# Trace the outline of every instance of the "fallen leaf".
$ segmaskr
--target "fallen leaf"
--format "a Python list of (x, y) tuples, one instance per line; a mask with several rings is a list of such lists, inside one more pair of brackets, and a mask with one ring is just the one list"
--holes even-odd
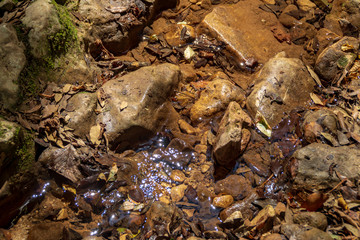
[(270, 138), (272, 133), (271, 127), (269, 125), (266, 120), (260, 112), (257, 112), (256, 117), (256, 126), (259, 130), (260, 131), (265, 135)]
[(184, 58), (187, 60), (191, 60), (195, 55), (195, 53), (193, 49), (189, 46), (185, 49), (184, 54)]
[(115, 175), (117, 174), (118, 170), (117, 164), (115, 163), (113, 163), (112, 168), (110, 170), (109, 176), (107, 181), (109, 182), (110, 181), (114, 181), (116, 180)]
[(56, 103), (57, 103), (61, 100), (63, 95), (59, 93), (56, 93), (54, 97)]
[(310, 96), (314, 103), (318, 105), (324, 106), (323, 102), (321, 100), (316, 94), (312, 93), (310, 93)]
[(65, 84), (62, 90), (63, 93), (68, 93), (70, 90), (72, 86), (71, 84)]
[(101, 127), (98, 123), (98, 125), (96, 125), (92, 127), (91, 126), (90, 133), (90, 140), (93, 144), (97, 146), (98, 145), (101, 143)]
[(42, 111), (42, 117), (43, 119), (46, 118), (50, 117), (52, 114), (58, 110), (58, 105), (47, 105)]
[(315, 192), (315, 193), (310, 194), (305, 201), (301, 206), (301, 207), (305, 208), (309, 211), (315, 211), (322, 207), (326, 200), (328, 199), (328, 195), (319, 192)]

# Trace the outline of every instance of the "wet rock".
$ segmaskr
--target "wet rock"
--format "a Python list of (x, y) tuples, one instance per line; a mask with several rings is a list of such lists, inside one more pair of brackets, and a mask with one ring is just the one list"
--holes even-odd
[(321, 189), (334, 187), (339, 181), (335, 174), (330, 176), (329, 171), (331, 165), (335, 164), (337, 172), (351, 180), (359, 179), (360, 175), (358, 169), (360, 166), (360, 150), (351, 146), (333, 147), (325, 144), (313, 143), (296, 151), (293, 155), (296, 162), (295, 165), (296, 166), (293, 177), (294, 177), (294, 184), (303, 187), (301, 188)]
[(232, 204), (234, 199), (233, 198), (231, 195), (221, 195), (223, 196), (215, 197), (213, 200), (213, 204), (215, 207), (226, 208)]
[[(172, 0), (168, 1), (162, 1), (158, 0), (145, 2), (136, 0), (119, 1), (93, 0), (86, 0), (80, 2), (78, 10), (81, 16), (87, 19), (92, 24), (86, 35), (85, 40), (93, 57), (97, 57), (100, 53), (101, 49), (97, 43), (97, 40), (100, 39), (105, 47), (107, 49), (114, 54), (119, 55), (124, 52), (135, 46), (140, 38), (142, 31), (147, 24), (150, 24), (154, 17), (158, 15), (160, 11), (168, 8), (172, 8), (176, 6), (176, 1)], [(138, 9), (138, 16), (134, 15), (130, 9)]]
[(185, 173), (184, 175), (183, 171), (179, 170), (176, 170), (176, 169), (172, 171), (170, 177), (173, 181), (182, 183), (183, 181), (184, 183), (185, 177)]
[[(324, 49), (317, 59), (315, 65), (315, 72), (322, 78), (328, 82), (334, 81), (343, 70), (349, 68), (355, 59), (357, 55), (356, 54), (359, 48), (359, 40), (355, 38), (351, 37), (343, 37), (342, 39), (328, 47)], [(346, 50), (342, 49), (343, 44), (344, 45), (350, 46), (351, 50)]]
[[(220, 123), (216, 138), (216, 142), (213, 150), (215, 158), (220, 165), (230, 165), (234, 163), (241, 153), (242, 133), (242, 128), (250, 126), (252, 121), (250, 117), (243, 111), (238, 103), (231, 101)], [(242, 143), (246, 145), (248, 143)]]
[(250, 151), (246, 151), (246, 152), (242, 157), (244, 161), (247, 165), (252, 171), (260, 176), (267, 177), (270, 175), (270, 163), (271, 165), (270, 159), (264, 158), (262, 158), (262, 156), (260, 154), (253, 150), (248, 150)]
[(317, 239), (326, 240), (331, 240), (333, 239), (330, 234), (327, 233), (316, 228), (313, 228), (313, 229), (306, 231), (300, 234), (299, 235), (297, 239), (302, 240), (319, 240)]
[(204, 234), (205, 238), (208, 239), (227, 239), (227, 234), (223, 233), (225, 232), (219, 231), (205, 231)]
[(174, 138), (165, 149), (166, 150), (159, 149), (155, 150), (153, 154), (154, 158), (160, 160), (167, 162), (169, 164), (174, 168), (176, 168), (181, 170), (185, 168), (194, 157), (194, 154), (191, 146), (184, 141), (180, 139), (176, 138)]
[(294, 217), (294, 223), (301, 225), (308, 225), (317, 228), (321, 230), (325, 230), (327, 226), (328, 225), (326, 216), (323, 214), (319, 212), (300, 212), (302, 213), (295, 214)]
[(24, 52), (24, 48), (23, 44), (19, 41), (17, 37), (16, 30), (9, 24), (0, 24), (0, 73), (1, 71), (0, 80), (0, 100), (1, 104), (6, 108), (11, 108), (16, 103), (18, 99), (18, 95), (19, 87), (16, 83), (17, 80), (26, 63), (26, 58)]
[(41, 203), (38, 209), (37, 215), (35, 216), (41, 220), (43, 220), (47, 218), (51, 218), (56, 217), (60, 210), (66, 207), (66, 204), (64, 203), (59, 199), (55, 197), (50, 194), (46, 194), (45, 198), (44, 199)]
[(228, 80), (216, 79), (211, 81), (201, 93), (200, 98), (195, 102), (190, 111), (190, 117), (193, 122), (200, 122), (204, 119), (208, 118), (217, 113), (226, 109), (229, 103), (233, 101), (237, 102), (241, 105), (245, 100), (245, 95), (243, 90), (236, 86)]
[(222, 193), (223, 194), (228, 194), (234, 197), (235, 200), (238, 200), (243, 199), (249, 195), (251, 193), (252, 189), (250, 182), (245, 178), (243, 176), (237, 175), (230, 175), (224, 179), (219, 181), (215, 184), (215, 193), (218, 194)]
[[(89, 134), (89, 129), (94, 125), (95, 121), (95, 113), (94, 111), (96, 107), (97, 99), (95, 93), (82, 92), (72, 96), (68, 102), (67, 106), (64, 113), (69, 116), (68, 127), (74, 129), (74, 134), (83, 137), (87, 134)], [(67, 111), (66, 109), (70, 109), (73, 111)]]
[(291, 4), (284, 8), (283, 10), (279, 17), (279, 20), (281, 24), (288, 28), (290, 28), (300, 23), (295, 17), (291, 16), (291, 12), (293, 12), (298, 11), (298, 7), (292, 4)]
[(168, 205), (162, 202), (156, 201), (155, 202), (154, 201), (146, 214), (147, 220), (145, 224), (146, 227), (149, 227), (149, 229), (154, 231), (157, 235), (163, 235), (167, 234), (168, 229), (175, 229), (180, 223), (181, 217), (182, 219), (181, 210), (179, 209), (174, 205)]
[(59, 148), (51, 147), (45, 150), (40, 156), (39, 161), (49, 169), (66, 178), (74, 183), (76, 183), (83, 178), (83, 177), (79, 169), (80, 161), (81, 157), (76, 150), (72, 145), (68, 145), (64, 148)]
[[(258, 0), (252, 1), (240, 1), (236, 4), (220, 6), (215, 7), (212, 12), (207, 15), (201, 24), (205, 29), (204, 31), (210, 33), (226, 43), (229, 49), (237, 58), (237, 64), (242, 65), (252, 66), (257, 62), (264, 63), (280, 51), (285, 51), (292, 56), (296, 56), (295, 52), (303, 51), (297, 45), (290, 45), (285, 42), (280, 43), (273, 35), (270, 28), (279, 24), (279, 22), (274, 14), (270, 12), (265, 12), (258, 7), (264, 2)], [(248, 24), (240, 24), (245, 22)]]
[(305, 107), (310, 100), (310, 93), (313, 91), (315, 83), (303, 62), (298, 59), (284, 57), (284, 53), (281, 53), (267, 62), (259, 72), (255, 80), (255, 84), (252, 92), (247, 99), (247, 108), (251, 114), (256, 120), (259, 116), (259, 114), (263, 116), (271, 127), (276, 126), (281, 120), (285, 116), (293, 109), (297, 107)]
[(244, 219), (240, 211), (235, 211), (220, 225), (223, 226), (226, 228), (236, 228), (240, 226), (244, 221)]
[(156, 131), (161, 123), (160, 114), (161, 110), (161, 106), (167, 99), (170, 95), (173, 89), (179, 81), (180, 72), (177, 66), (169, 64), (161, 64), (161, 65), (149, 67), (144, 67), (136, 71), (119, 78), (108, 81), (99, 89), (97, 94), (101, 94), (107, 101), (104, 103), (103, 110), (97, 117), (96, 122), (106, 124), (106, 134), (108, 138), (111, 149), (115, 149), (120, 150), (124, 149), (132, 144), (145, 139)]
[(176, 186), (171, 189), (171, 197), (173, 202), (177, 202), (181, 200), (184, 196), (185, 191), (187, 188), (187, 186), (183, 184)]
[(317, 55), (318, 55), (323, 52), (323, 50), (327, 47), (331, 45), (335, 42), (341, 39), (341, 38), (342, 37), (326, 28), (321, 28), (317, 33), (317, 34), (315, 38), (315, 43), (316, 41), (317, 45), (314, 50), (317, 51)]
[(255, 191), (252, 191), (245, 199), (235, 202), (229, 207), (225, 209), (221, 212), (219, 216), (222, 221), (224, 221), (234, 213), (234, 212), (239, 211), (240, 211), (244, 219), (252, 219), (253, 215), (253, 210), (251, 210), (251, 203), (257, 199), (259, 197)]

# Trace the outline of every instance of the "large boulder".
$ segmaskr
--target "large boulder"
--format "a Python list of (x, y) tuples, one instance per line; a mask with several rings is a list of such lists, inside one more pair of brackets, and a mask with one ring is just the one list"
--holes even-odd
[(250, 67), (256, 62), (263, 63), (267, 61), (279, 52), (286, 51), (290, 56), (294, 56), (302, 51), (301, 46), (290, 45), (285, 41), (290, 41), (290, 35), (280, 43), (274, 36), (271, 30), (276, 31), (282, 27), (277, 18), (272, 12), (265, 12), (258, 7), (264, 3), (263, 1), (257, 0), (250, 1), (240, 1), (235, 4), (227, 5), (220, 5), (215, 7), (212, 12), (206, 16), (201, 25), (204, 32), (216, 37), (220, 40), (226, 43), (228, 50), (233, 53), (231, 57), (237, 57), (237, 64), (244, 64)]
[(162, 105), (171, 94), (173, 89), (178, 83), (180, 79), (180, 72), (179, 67), (171, 64), (163, 64), (157, 66), (145, 67), (119, 78), (111, 80), (105, 83), (96, 93), (106, 100), (103, 104), (99, 102), (98, 108), (102, 108), (101, 113), (97, 114), (96, 122), (105, 124), (106, 134), (112, 149), (116, 148), (119, 150), (126, 148), (132, 144), (144, 139), (155, 132), (161, 124), (161, 120)]
[(334, 174), (330, 174), (331, 166), (336, 166), (335, 169), (339, 174), (346, 177), (350, 180), (356, 180), (360, 178), (360, 174), (359, 170), (360, 164), (360, 151), (358, 148), (349, 146), (336, 147), (332, 147), (328, 145), (319, 143), (313, 143), (296, 151), (293, 155), (294, 161), (296, 168), (293, 172), (294, 184), (302, 188), (313, 189), (322, 189), (331, 188), (339, 183), (339, 179), (334, 172)]
[(263, 116), (271, 127), (276, 126), (281, 120), (285, 116), (292, 110), (298, 107), (305, 107), (310, 100), (310, 94), (314, 89), (315, 83), (303, 62), (301, 60), (293, 58), (287, 58), (281, 53), (267, 62), (259, 72), (255, 80), (255, 84), (252, 92), (247, 99), (247, 108), (252, 116), (257, 119), (259, 115)]
[(315, 65), (315, 70), (318, 75), (323, 79), (330, 83), (340, 77), (340, 73), (346, 69), (348, 70), (356, 58), (359, 47), (359, 40), (355, 38), (351, 37), (344, 37), (334, 44), (331, 45), (324, 49), (317, 59)]
[(22, 43), (18, 39), (16, 34), (16, 30), (9, 24), (0, 24), (0, 85), (0, 101), (2, 105), (7, 108), (11, 107), (17, 102), (18, 96), (19, 86), (15, 83), (18, 79), (20, 74), (24, 67), (26, 62), (26, 58), (24, 52), (24, 47)]

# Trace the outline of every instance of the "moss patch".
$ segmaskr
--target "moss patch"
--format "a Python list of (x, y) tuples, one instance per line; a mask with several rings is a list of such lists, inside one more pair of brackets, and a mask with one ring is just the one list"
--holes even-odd
[(22, 131), (20, 127), (16, 129), (16, 136), (18, 140), (19, 145), (16, 151), (16, 155), (18, 159), (17, 170), (19, 172), (25, 171), (31, 168), (33, 165), (35, 161), (35, 144), (33, 139), (32, 134), (24, 130), (23, 129)]

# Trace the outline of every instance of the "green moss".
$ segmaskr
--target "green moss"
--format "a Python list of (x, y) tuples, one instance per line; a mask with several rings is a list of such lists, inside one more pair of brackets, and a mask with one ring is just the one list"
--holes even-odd
[(16, 128), (16, 133), (20, 143), (18, 148), (16, 152), (16, 154), (18, 158), (18, 168), (17, 166), (18, 171), (25, 171), (29, 169), (34, 164), (35, 160), (35, 151), (33, 138), (31, 133), (24, 131), (23, 135), (21, 132), (20, 126), (17, 130)]

